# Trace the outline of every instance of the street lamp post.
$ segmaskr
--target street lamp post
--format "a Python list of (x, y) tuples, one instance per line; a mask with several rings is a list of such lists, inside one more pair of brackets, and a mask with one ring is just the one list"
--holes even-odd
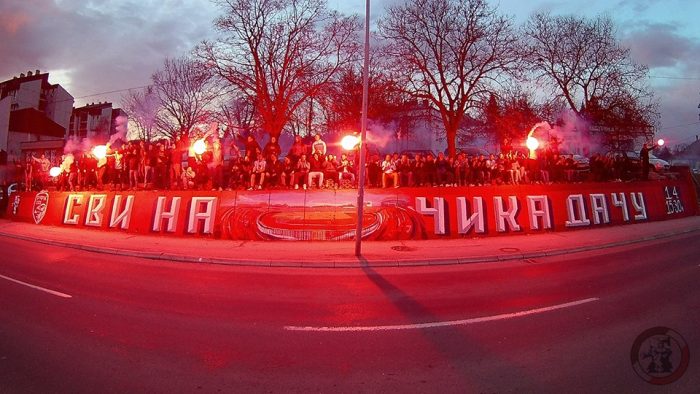
[(361, 133), (359, 145), (360, 160), (358, 171), (358, 186), (357, 209), (357, 223), (355, 237), (355, 256), (361, 257), (361, 248), (363, 221), (364, 201), (365, 167), (366, 155), (365, 148), (367, 121), (368, 95), (369, 50), (370, 18), (370, 0), (366, 0), (365, 27), (364, 59), (363, 70), (363, 91), (361, 121)]

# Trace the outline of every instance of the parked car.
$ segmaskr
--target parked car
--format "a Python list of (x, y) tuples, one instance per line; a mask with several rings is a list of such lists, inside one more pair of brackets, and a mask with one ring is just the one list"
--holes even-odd
[(664, 160), (660, 159), (656, 157), (652, 154), (650, 154), (649, 159), (650, 164), (653, 170), (657, 172), (666, 171), (670, 169), (670, 163)]
[(695, 167), (693, 167), (691, 161), (686, 159), (672, 159), (670, 163), (671, 166), (676, 167), (688, 167), (693, 174), (696, 175), (700, 175), (700, 162), (696, 162)]
[(626, 157), (629, 162), (630, 166), (637, 168), (640, 168), (640, 160), (638, 152), (628, 151), (608, 151), (605, 156), (611, 158), (616, 159), (620, 157)]
[(424, 158), (429, 154), (435, 157), (436, 157), (435, 153), (431, 150), (421, 150), (415, 149), (417, 150), (405, 150), (401, 152), (402, 155), (405, 154), (410, 158), (408, 159), (414, 159), (417, 154), (421, 154)]
[(488, 157), (490, 153), (485, 150), (485, 149), (474, 146), (465, 146), (461, 147), (458, 147), (457, 150), (458, 154), (460, 152), (465, 154), (471, 157), (482, 155)]
[[(670, 165), (667, 161), (660, 159), (655, 156), (650, 152), (649, 155), (649, 160), (650, 166), (652, 171), (660, 172), (662, 171), (666, 171), (670, 169)], [(640, 159), (639, 152), (628, 151), (626, 153), (631, 159), (633, 156), (636, 163), (640, 163)]]
[(566, 159), (572, 159), (576, 165), (576, 169), (581, 171), (585, 171), (590, 169), (590, 163), (589, 159), (581, 155), (576, 154), (562, 153), (561, 152), (560, 156)]

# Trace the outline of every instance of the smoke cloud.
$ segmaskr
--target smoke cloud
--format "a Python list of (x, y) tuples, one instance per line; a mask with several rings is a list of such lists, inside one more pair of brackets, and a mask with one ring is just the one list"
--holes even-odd
[(121, 115), (114, 120), (115, 124), (115, 128), (116, 132), (110, 137), (109, 144), (113, 144), (117, 141), (121, 140), (122, 141), (127, 141), (128, 125), (128, 117)]
[(559, 152), (577, 154), (588, 156), (593, 153), (601, 151), (603, 147), (600, 141), (595, 137), (590, 135), (590, 124), (571, 110), (567, 110), (560, 114), (558, 124), (552, 126), (546, 121), (535, 124), (530, 131), (528, 135), (537, 138), (541, 141), (546, 141), (547, 145), (557, 144)]

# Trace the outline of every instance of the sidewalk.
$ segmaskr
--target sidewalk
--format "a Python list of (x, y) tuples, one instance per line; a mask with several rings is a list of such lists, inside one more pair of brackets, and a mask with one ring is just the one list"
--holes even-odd
[(438, 240), (406, 241), (368, 241), (362, 243), (363, 263), (354, 256), (354, 242), (289, 242), (239, 241), (126, 234), (114, 231), (98, 231), (71, 229), (0, 220), (0, 236), (32, 241), (40, 243), (102, 253), (171, 261), (254, 266), (326, 268), (341, 267), (360, 267), (362, 263), (374, 266), (405, 266), (459, 264), (535, 258), (573, 253), (626, 245), (700, 231), (700, 216), (681, 219), (592, 229), (538, 234)]

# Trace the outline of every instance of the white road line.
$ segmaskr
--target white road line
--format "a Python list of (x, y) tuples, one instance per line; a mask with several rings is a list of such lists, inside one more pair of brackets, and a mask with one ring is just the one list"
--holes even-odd
[(368, 326), (326, 327), (319, 327), (285, 326), (284, 329), (290, 331), (340, 332), (379, 331), (419, 329), (472, 324), (499, 320), (503, 320), (546, 312), (575, 306), (599, 300), (599, 298), (589, 298), (580, 300), (551, 306), (504, 314), (452, 321), (399, 325), (373, 326)]
[(52, 290), (48, 289), (38, 286), (34, 285), (18, 280), (2, 275), (0, 275), (0, 278), (6, 279), (6, 280), (20, 284), (28, 287), (48, 293), (59, 297), (66, 298), (72, 298), (72, 296), (67, 294)]

